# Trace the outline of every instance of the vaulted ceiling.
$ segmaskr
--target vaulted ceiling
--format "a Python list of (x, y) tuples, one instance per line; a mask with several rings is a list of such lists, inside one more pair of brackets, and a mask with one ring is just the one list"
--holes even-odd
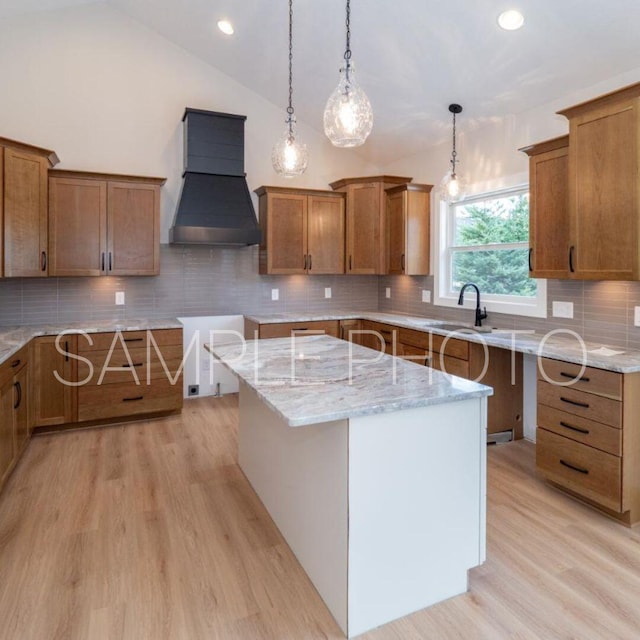
[[(460, 102), (465, 108), (460, 125), (477, 126), (492, 119), (518, 113), (640, 66), (640, 3), (636, 0), (515, 0), (408, 0), (393, 3), (386, 0), (352, 0), (352, 51), (360, 81), (374, 106), (374, 130), (361, 152), (366, 158), (383, 163), (420, 151), (450, 135), (449, 102)], [(285, 108), (287, 97), (287, 36), (288, 0), (107, 0), (112, 5), (219, 69), (275, 104)], [(338, 69), (344, 50), (345, 0), (294, 0), (294, 103), (298, 118), (321, 131), (323, 106), (338, 80)], [(0, 0), (0, 16), (20, 11), (41, 10), (86, 3), (81, 0)], [(497, 27), (497, 14), (514, 6), (524, 12), (526, 23), (520, 31), (506, 32)], [(217, 20), (224, 17), (234, 22), (235, 35), (226, 37), (215, 28)]]

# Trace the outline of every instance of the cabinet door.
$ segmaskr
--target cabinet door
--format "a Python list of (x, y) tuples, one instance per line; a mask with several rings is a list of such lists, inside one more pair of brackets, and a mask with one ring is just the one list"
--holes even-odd
[(307, 268), (309, 274), (337, 274), (344, 273), (345, 235), (344, 231), (345, 223), (344, 198), (335, 196), (308, 196), (308, 209)]
[(155, 275), (159, 273), (159, 215), (160, 187), (156, 185), (141, 184), (124, 182), (109, 182), (107, 189), (107, 269), (109, 275)]
[(568, 146), (530, 157), (530, 253), (529, 268), (531, 277), (540, 278), (567, 278), (569, 273), (569, 195), (568, 158), (569, 148)]
[(403, 274), (405, 271), (405, 261), (406, 257), (405, 253), (406, 239), (405, 222), (406, 192), (399, 192), (387, 196), (386, 208), (388, 232), (388, 274)]
[(29, 409), (29, 368), (26, 364), (15, 376), (13, 381), (14, 401), (13, 405), (14, 413), (14, 423), (16, 443), (16, 453), (20, 452), (26, 446), (31, 434), (31, 429)]
[(14, 401), (13, 384), (13, 379), (10, 379), (0, 386), (0, 487), (2, 486), (11, 468), (16, 449), (15, 440), (13, 399)]
[(638, 260), (638, 131), (640, 127), (637, 100), (627, 100), (599, 108), (570, 119), (570, 149), (569, 172), (570, 182), (572, 262), (574, 277), (585, 279), (612, 280), (631, 280), (639, 277)]
[(9, 277), (38, 277), (47, 275), (47, 163), (46, 158), (5, 147), (4, 152), (4, 276)]
[[(33, 422), (33, 426), (47, 426), (65, 424), (74, 421), (76, 416), (76, 387), (65, 384), (56, 378), (55, 371), (63, 381), (75, 382), (76, 376), (76, 360), (69, 356), (58, 352), (55, 342), (57, 336), (47, 336), (34, 339), (32, 343), (31, 369), (31, 393)], [(76, 336), (67, 336), (59, 342), (64, 351), (75, 353)]]
[(267, 218), (266, 225), (267, 274), (305, 274), (307, 260), (306, 253), (307, 241), (307, 216), (308, 196), (301, 194), (291, 194), (269, 193), (267, 197), (266, 214)]
[(51, 177), (49, 181), (49, 237), (50, 257), (49, 274), (53, 276), (96, 276), (106, 273), (107, 181), (63, 178)]
[(383, 252), (381, 248), (381, 183), (374, 182), (349, 185), (347, 193), (347, 224), (346, 228), (347, 264), (347, 273), (354, 274), (381, 274), (380, 261)]

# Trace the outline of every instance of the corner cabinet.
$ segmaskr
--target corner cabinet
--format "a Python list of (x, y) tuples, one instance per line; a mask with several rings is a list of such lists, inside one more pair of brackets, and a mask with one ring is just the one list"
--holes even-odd
[(344, 239), (345, 219), (344, 195), (318, 190), (291, 189), (264, 186), (254, 190), (259, 198), (259, 215), (262, 232), (262, 242), (260, 246), (260, 274), (343, 274), (345, 269)]
[(50, 257), (49, 274), (53, 276), (145, 275), (157, 275), (159, 271), (160, 221), (160, 187), (166, 181), (162, 178), (155, 178), (54, 170), (49, 172), (49, 235)]
[(417, 184), (405, 184), (386, 190), (387, 239), (388, 237), (387, 254), (388, 265), (386, 273), (393, 274), (416, 275), (430, 275), (430, 195), (433, 185)]
[(393, 176), (376, 176), (372, 177), (349, 178), (330, 183), (332, 190), (346, 194), (346, 274), (385, 274), (387, 270), (387, 245), (386, 198), (385, 189), (411, 182), (412, 178)]
[(47, 170), (59, 161), (54, 152), (0, 137), (0, 230), (2, 238), (0, 250), (0, 275), (7, 277), (39, 277), (46, 276), (48, 272), (47, 195)]
[(635, 280), (640, 278), (640, 154), (640, 83), (558, 112), (568, 118), (570, 126), (569, 163), (570, 259), (569, 269), (573, 278), (597, 280)]
[(569, 190), (568, 172), (569, 168), (569, 135), (525, 147), (519, 150), (529, 155), (530, 208), (529, 225), (530, 248), (529, 257), (529, 275), (534, 278), (544, 278), (565, 279), (569, 277), (569, 249), (570, 245)]

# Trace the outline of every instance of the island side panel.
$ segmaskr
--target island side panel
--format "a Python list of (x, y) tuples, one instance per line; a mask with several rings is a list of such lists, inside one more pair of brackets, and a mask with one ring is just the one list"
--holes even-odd
[(346, 420), (299, 427), (289, 427), (282, 418), (264, 404), (253, 390), (240, 382), (239, 465), (337, 622), (346, 635), (347, 629), (347, 568), (348, 518), (347, 487), (348, 425)]
[(352, 419), (349, 425), (349, 535), (348, 636), (352, 637), (380, 625), (466, 591), (468, 569), (481, 564), (485, 558), (486, 466), (486, 398), (474, 398), (462, 401)]

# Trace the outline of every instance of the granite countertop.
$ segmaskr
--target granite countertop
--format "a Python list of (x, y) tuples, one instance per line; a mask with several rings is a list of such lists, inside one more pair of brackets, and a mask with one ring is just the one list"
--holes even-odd
[[(622, 373), (640, 372), (640, 351), (600, 343), (584, 342), (576, 336), (571, 336), (568, 331), (552, 331), (546, 334), (523, 330), (504, 330), (478, 331), (470, 324), (427, 318), (396, 313), (340, 311), (326, 314), (284, 314), (245, 316), (249, 320), (263, 324), (289, 322), (310, 322), (316, 320), (334, 320), (359, 318), (466, 340), (515, 351)], [(438, 326), (456, 324), (464, 328), (454, 332)]]
[(95, 333), (115, 331), (125, 331), (182, 328), (182, 323), (175, 318), (159, 319), (143, 319), (137, 319), (77, 322), (57, 325), (43, 325), (20, 327), (8, 327), (0, 329), (0, 364), (2, 364), (29, 342), (33, 338), (48, 335), (56, 335), (64, 331), (68, 333)]
[[(256, 391), (263, 401), (293, 427), (450, 402), (491, 395), (493, 390), (489, 387), (383, 354), (377, 355), (372, 350), (328, 336), (302, 336), (295, 339), (283, 338), (245, 342), (246, 350), (239, 344), (204, 346), (230, 370)], [(350, 347), (352, 356), (350, 368)]]

